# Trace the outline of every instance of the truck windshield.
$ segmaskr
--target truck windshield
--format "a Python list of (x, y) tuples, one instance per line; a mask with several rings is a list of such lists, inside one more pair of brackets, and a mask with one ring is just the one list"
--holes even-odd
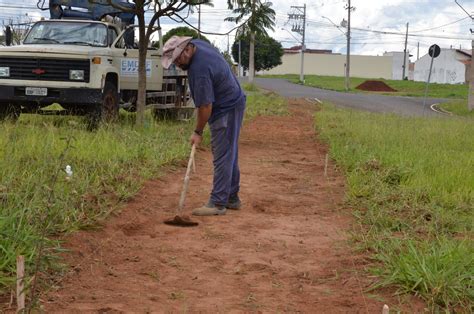
[(65, 22), (56, 21), (52, 22), (39, 22), (34, 25), (24, 41), (24, 44), (61, 44), (82, 45), (103, 47), (107, 46), (107, 28), (105, 25), (97, 23), (77, 22)]

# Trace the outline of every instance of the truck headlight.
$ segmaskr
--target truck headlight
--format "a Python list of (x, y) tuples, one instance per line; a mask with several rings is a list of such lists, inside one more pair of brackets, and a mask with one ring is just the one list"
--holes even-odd
[(10, 68), (8, 67), (0, 67), (0, 77), (9, 77), (10, 75)]
[(69, 79), (72, 80), (84, 80), (84, 70), (70, 70), (69, 73)]

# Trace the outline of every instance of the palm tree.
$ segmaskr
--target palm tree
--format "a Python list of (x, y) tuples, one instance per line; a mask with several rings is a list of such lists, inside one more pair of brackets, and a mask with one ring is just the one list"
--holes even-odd
[(229, 17), (224, 20), (239, 23), (246, 17), (249, 16), (242, 26), (237, 30), (237, 36), (242, 35), (250, 35), (249, 67), (249, 82), (253, 84), (255, 73), (254, 59), (255, 41), (255, 35), (261, 35), (268, 36), (266, 29), (274, 30), (275, 22), (275, 12), (271, 7), (272, 3), (267, 1), (263, 2), (260, 0), (228, 0), (228, 6), (237, 16), (233, 17)]

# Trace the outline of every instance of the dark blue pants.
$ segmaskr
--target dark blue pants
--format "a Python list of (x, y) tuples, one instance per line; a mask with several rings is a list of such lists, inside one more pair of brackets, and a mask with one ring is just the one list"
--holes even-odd
[(214, 175), (213, 180), (213, 188), (210, 197), (210, 201), (217, 205), (226, 205), (230, 195), (236, 194), (239, 190), (240, 186), (240, 172), (238, 162), (238, 141), (243, 119), (245, 108), (245, 104), (236, 108), (209, 124), (211, 135), (211, 144), (213, 156)]

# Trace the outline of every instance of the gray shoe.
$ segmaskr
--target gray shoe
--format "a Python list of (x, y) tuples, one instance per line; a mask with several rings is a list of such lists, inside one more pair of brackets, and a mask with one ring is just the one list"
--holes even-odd
[(201, 207), (197, 208), (192, 211), (192, 214), (198, 216), (206, 216), (223, 215), (225, 214), (227, 209), (223, 206), (215, 205), (211, 203), (209, 203)]
[(229, 197), (229, 198), (228, 202), (225, 207), (228, 209), (235, 210), (239, 210), (241, 207), (241, 202), (238, 196), (236, 195)]

